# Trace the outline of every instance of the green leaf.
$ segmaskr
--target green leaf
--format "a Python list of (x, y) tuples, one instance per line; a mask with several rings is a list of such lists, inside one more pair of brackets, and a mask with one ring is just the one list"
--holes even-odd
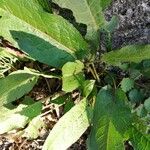
[(134, 86), (134, 80), (133, 80), (129, 78), (123, 78), (123, 79), (120, 84), (121, 84), (121, 87), (124, 92), (127, 92), (131, 90)]
[(1, 113), (0, 114), (0, 134), (2, 134), (9, 131), (14, 130), (12, 129), (22, 128), (27, 124), (28, 120), (29, 119), (25, 116), (23, 116), (17, 113), (17, 112), (21, 111), (24, 107), (27, 107), (24, 105), (20, 105), (16, 108), (13, 107), (13, 109), (11, 108), (10, 110), (8, 106), (8, 108), (3, 106), (1, 107), (0, 108)]
[(149, 98), (145, 100), (144, 105), (145, 109), (150, 113), (150, 98)]
[(99, 35), (98, 36), (98, 31), (101, 26), (107, 23), (106, 22), (106, 21), (102, 11), (110, 4), (111, 0), (79, 0), (81, 1), (73, 0), (68, 0), (70, 1), (64, 0), (53, 0), (53, 2), (57, 4), (61, 7), (63, 8), (67, 8), (72, 10), (77, 22), (82, 23), (87, 25), (87, 33), (86, 38), (89, 40), (97, 40)]
[(36, 139), (39, 135), (40, 133), (40, 129), (44, 127), (45, 125), (43, 121), (40, 116), (38, 116), (34, 118), (33, 119), (29, 124), (27, 128), (25, 130), (25, 134), (24, 132), (23, 137), (27, 137), (26, 138), (31, 140)]
[(12, 114), (11, 116), (4, 121), (2, 121), (4, 122), (0, 121), (0, 134), (3, 134), (12, 130), (17, 129), (24, 128), (27, 123), (29, 122), (27, 117), (23, 116), (19, 114)]
[(130, 45), (132, 46), (127, 46), (120, 49), (121, 50), (112, 51), (108, 53), (105, 53), (102, 57), (102, 61), (103, 61), (109, 64), (110, 65), (118, 65), (123, 62), (133, 62), (137, 63), (141, 62), (141, 61), (146, 59), (150, 59), (150, 45)]
[(113, 86), (114, 86), (114, 81), (118, 79), (117, 78), (115, 74), (110, 72), (108, 75), (106, 75), (104, 79), (106, 84)]
[(82, 72), (83, 68), (84, 68), (84, 64), (78, 60), (74, 61), (76, 62), (69, 62), (64, 65), (62, 69), (63, 74), (65, 77), (68, 76), (72, 76), (73, 74), (77, 74), (81, 72)]
[(113, 33), (118, 26), (119, 22), (119, 18), (117, 16), (113, 16), (109, 23), (103, 28), (111, 33)]
[(52, 98), (51, 103), (58, 105), (61, 105), (65, 104), (65, 101), (70, 98), (69, 95), (63, 95), (59, 94), (61, 95), (57, 94), (59, 95), (54, 96), (54, 98)]
[[(10, 109), (9, 106), (7, 109), (6, 105), (4, 108), (4, 106), (0, 107), (1, 114), (0, 115), (0, 134), (3, 134), (4, 133), (15, 129), (24, 128), (27, 123), (33, 118), (33, 116), (35, 117), (41, 113), (41, 108), (41, 103), (34, 103), (36, 104), (28, 105), (30, 106), (20, 104), (17, 108), (14, 108), (14, 107)], [(27, 113), (24, 112), (28, 112), (28, 114), (29, 114), (31, 115), (26, 115)], [(34, 109), (39, 108), (40, 108), (40, 109), (36, 110)], [(36, 111), (33, 111), (34, 110)]]
[(134, 127), (132, 127), (130, 131), (130, 140), (135, 150), (149, 150), (150, 146), (150, 140), (147, 136), (143, 134), (138, 130)]
[(64, 113), (68, 112), (74, 105), (75, 107), (75, 105), (72, 99), (71, 98), (67, 100), (66, 100), (64, 108)]
[(35, 103), (34, 99), (28, 96), (25, 96), (23, 100), (22, 99), (22, 104), (29, 105), (33, 104), (34, 103)]
[(141, 118), (146, 116), (147, 114), (147, 112), (143, 105), (144, 104), (142, 104), (138, 106), (135, 110), (137, 114), (137, 116), (139, 116)]
[(150, 68), (150, 60), (147, 60), (143, 61), (143, 67), (146, 68)]
[(139, 90), (135, 89), (134, 89), (130, 91), (129, 94), (129, 98), (132, 104), (133, 103), (138, 103), (143, 101), (144, 97), (144, 96)]
[[(108, 150), (124, 150), (123, 143), (123, 139), (121, 135), (117, 132), (112, 122), (111, 121), (104, 118), (100, 119), (102, 120), (98, 120), (101, 121), (101, 127), (99, 127), (98, 132), (99, 133), (96, 133), (95, 137), (92, 136), (90, 137), (91, 139), (90, 143), (88, 143), (89, 145), (88, 149), (91, 150), (101, 150), (99, 149)], [(95, 140), (96, 137), (96, 142), (98, 142), (97, 146), (96, 144), (95, 146), (95, 142), (91, 140)]]
[(44, 11), (38, 3), (33, 0), (27, 1), (29, 0), (1, 0), (0, 5), (0, 15), (2, 16), (0, 19), (0, 26), (2, 27), (0, 30), (1, 35), (9, 41), (14, 46), (22, 50), (33, 58), (41, 62), (58, 68), (63, 66), (66, 62), (75, 60), (75, 58), (82, 59), (87, 55), (88, 51), (87, 43), (84, 40), (80, 34), (71, 24), (61, 17), (57, 15), (50, 14)]
[(39, 3), (41, 5), (44, 10), (51, 13), (52, 11), (51, 7), (50, 6), (50, 1), (48, 0), (36, 0), (38, 4)]
[(101, 89), (97, 97), (94, 109), (93, 124), (90, 136), (88, 142), (88, 144), (89, 150), (101, 150), (99, 149), (106, 150), (124, 150), (124, 146), (123, 142), (125, 137), (125, 133), (131, 125), (131, 114), (129, 109), (125, 104), (126, 97), (124, 93), (120, 90), (116, 91), (116, 93), (114, 97), (110, 91), (106, 89)]
[(137, 132), (141, 132), (141, 133), (146, 135), (146, 136), (150, 135), (146, 133), (148, 133), (148, 129), (149, 127), (147, 125), (147, 120), (145, 118), (147, 117), (143, 118), (145, 119), (141, 118), (134, 113), (134, 115), (133, 113), (134, 119), (132, 125), (132, 126), (129, 130), (129, 134), (130, 136), (129, 137), (131, 136), (132, 137), (130, 134), (130, 131), (133, 129), (131, 128), (135, 128), (139, 131)]
[(142, 75), (141, 71), (137, 69), (131, 69), (130, 76), (130, 78), (134, 79), (135, 80), (141, 79), (140, 78)]
[(112, 35), (115, 30), (116, 29), (117, 29), (119, 22), (119, 20), (117, 16), (113, 16), (109, 22), (105, 25), (100, 28), (100, 36), (103, 35), (105, 35), (105, 38), (103, 38), (103, 42), (105, 46), (107, 51), (111, 51), (112, 49), (112, 41), (113, 43), (112, 39)]
[(20, 113), (20, 114), (29, 118), (32, 119), (40, 114), (42, 109), (42, 103), (41, 102), (37, 102), (33, 104), (28, 106), (27, 108), (23, 109)]
[(81, 135), (85, 132), (89, 125), (88, 111), (89, 111), (86, 103), (87, 103), (86, 99), (83, 99), (60, 119), (54, 127), (50, 133), (44, 144), (43, 149), (44, 150), (62, 150), (66, 149), (72, 145), (72, 144), (78, 140)]
[(113, 0), (99, 0), (100, 5), (102, 8), (102, 10), (106, 9), (112, 1)]
[(148, 68), (143, 70), (142, 69), (142, 73), (144, 76), (149, 78), (150, 76), (150, 69)]
[(95, 81), (96, 80), (87, 80), (83, 83), (82, 87), (83, 89), (83, 95), (84, 97), (88, 97), (93, 90), (94, 89)]
[(31, 90), (32, 90), (33, 87), (36, 83), (38, 78), (37, 76), (26, 73), (14, 73), (16, 74), (11, 74), (8, 76), (4, 78), (0, 79), (0, 106), (1, 106), (8, 103), (12, 102), (20, 98)]
[(63, 78), (62, 76), (63, 86), (62, 84), (63, 88), (62, 86), (63, 91), (67, 92), (71, 92), (77, 88), (81, 86), (82, 82), (84, 81), (84, 77), (83, 72), (84, 64), (81, 62), (77, 60), (78, 61), (73, 62), (69, 62), (65, 64), (62, 68), (62, 72)]

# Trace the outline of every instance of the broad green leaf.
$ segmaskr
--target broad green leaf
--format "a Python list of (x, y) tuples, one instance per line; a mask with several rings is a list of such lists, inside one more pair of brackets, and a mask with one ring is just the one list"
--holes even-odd
[(138, 116), (135, 114), (134, 113), (134, 118), (132, 126), (129, 130), (128, 133), (129, 131), (129, 136), (131, 132), (130, 132), (132, 129), (133, 128), (137, 129), (139, 133), (140, 131), (141, 133), (146, 135), (146, 136), (150, 135), (146, 133), (148, 133), (148, 129), (149, 127), (147, 125), (147, 121), (144, 117), (144, 120), (142, 117), (142, 119)]
[(75, 105), (72, 99), (71, 98), (67, 100), (66, 100), (64, 108), (64, 113), (68, 112), (74, 105), (75, 107)]
[[(41, 113), (41, 107), (41, 103), (34, 103), (36, 104), (28, 105), (30, 106), (20, 104), (17, 108), (10, 109), (5, 106), (0, 107), (0, 112), (1, 110), (0, 117), (0, 134), (3, 134), (4, 133), (15, 129), (24, 128), (27, 123), (31, 120), (33, 116), (35, 117)], [(25, 113), (26, 112), (28, 112), (28, 114), (31, 114), (27, 116)], [(39, 108), (40, 108), (40, 109), (36, 109)]]
[(45, 125), (43, 121), (40, 116), (38, 116), (34, 118), (33, 119), (29, 124), (27, 128), (25, 130), (25, 134), (24, 132), (23, 137), (27, 137), (26, 138), (31, 140), (33, 139), (35, 139), (39, 136), (40, 132), (40, 129), (44, 127)]
[(118, 26), (119, 22), (119, 18), (117, 16), (113, 16), (110, 22), (108, 24), (107, 23), (105, 27), (103, 27), (105, 30), (111, 33), (113, 33)]
[(83, 99), (60, 119), (54, 127), (50, 133), (44, 144), (43, 149), (44, 150), (64, 150), (71, 146), (72, 144), (78, 140), (81, 135), (85, 132), (89, 125), (88, 110), (89, 112), (86, 99)]
[(73, 62), (69, 62), (65, 64), (62, 68), (62, 72), (63, 78), (62, 76), (63, 86), (62, 84), (63, 88), (62, 86), (63, 91), (67, 92), (71, 92), (77, 88), (81, 86), (82, 82), (84, 81), (84, 77), (83, 72), (84, 64), (81, 62), (77, 60), (78, 61)]
[(3, 134), (12, 130), (17, 129), (24, 128), (25, 126), (28, 122), (28, 117), (20, 115), (21, 114), (13, 114), (9, 116), (10, 117), (5, 120), (6, 121), (1, 122), (3, 121), (0, 121), (0, 134)]
[(150, 113), (150, 98), (149, 98), (145, 100), (144, 105), (145, 109)]
[(144, 106), (143, 105), (143, 104), (139, 105), (135, 110), (135, 111), (138, 117), (139, 116), (141, 118), (145, 117), (147, 114), (147, 112)]
[(35, 103), (34, 99), (28, 96), (25, 96), (23, 100), (22, 99), (22, 104), (29, 105), (34, 104)]
[(62, 72), (65, 77), (70, 76), (74, 74), (77, 74), (83, 71), (84, 65), (83, 63), (78, 60), (74, 61), (76, 62), (69, 62), (64, 65), (62, 69)]
[(142, 92), (136, 89), (134, 89), (130, 91), (129, 94), (129, 98), (132, 104), (133, 103), (139, 103), (143, 101), (144, 97), (143, 93), (140, 93)]
[(94, 88), (95, 82), (95, 80), (86, 80), (83, 84), (82, 86), (83, 90), (83, 95), (84, 97), (88, 97), (90, 95)]
[(111, 20), (107, 24), (100, 28), (100, 34), (98, 35), (105, 35), (105, 38), (102, 39), (107, 51), (107, 52), (112, 50), (112, 43), (113, 45), (112, 41), (113, 43), (112, 36), (112, 35), (115, 30), (116, 29), (117, 29), (119, 22), (119, 20), (117, 16), (113, 16)]
[(40, 114), (40, 113), (42, 109), (42, 103), (41, 102), (37, 102), (35, 103), (31, 105), (30, 105), (24, 109), (20, 112), (21, 115), (26, 116), (31, 119), (32, 119)]
[(45, 11), (50, 12), (52, 12), (52, 10), (50, 6), (50, 0), (34, 0), (38, 2), (36, 3), (39, 3)]
[(142, 74), (147, 77), (149, 78), (150, 76), (150, 69), (148, 68), (143, 70), (142, 69)]
[[(94, 133), (94, 132), (93, 130), (93, 134), (97, 134), (95, 135), (96, 137), (91, 136), (90, 138), (91, 138), (89, 143), (88, 144), (88, 149), (91, 150), (102, 150), (100, 149), (107, 150), (124, 150), (123, 143), (123, 139), (120, 133), (117, 132), (112, 122), (111, 121), (104, 118), (103, 118), (98, 121), (102, 122), (100, 124), (99, 130), (98, 128), (98, 133)], [(95, 139), (97, 143), (98, 142), (97, 146), (94, 141)]]
[(112, 51), (108, 53), (105, 53), (102, 57), (102, 61), (103, 61), (109, 64), (110, 65), (118, 65), (123, 62), (133, 62), (138, 63), (142, 61), (143, 60), (150, 59), (150, 45), (130, 45), (132, 46), (127, 46), (120, 49), (121, 50)]
[(8, 76), (4, 78), (0, 79), (0, 106), (1, 106), (8, 103), (12, 102), (20, 98), (31, 90), (32, 90), (33, 87), (36, 83), (38, 78), (37, 76), (26, 73), (17, 73), (15, 74), (11, 74)]
[(0, 109), (1, 113), (0, 114), (0, 121), (5, 121), (7, 117), (9, 117), (13, 114), (20, 112), (22, 109), (26, 107), (26, 105), (22, 104), (21, 104), (17, 107), (16, 107), (13, 105), (9, 105), (1, 106)]
[(143, 67), (146, 68), (150, 68), (150, 60), (147, 60), (143, 61)]
[(90, 136), (88, 142), (88, 144), (89, 150), (101, 150), (99, 149), (106, 150), (124, 150), (124, 144), (123, 144), (126, 132), (131, 125), (131, 116), (129, 108), (125, 105), (125, 101), (126, 97), (124, 93), (120, 90), (116, 91), (116, 93), (114, 97), (110, 91), (106, 89), (101, 89), (97, 97), (94, 109), (93, 120), (93, 124)]
[(147, 137), (147, 135), (145, 135), (138, 130), (134, 127), (132, 127), (130, 131), (130, 140), (135, 150), (149, 150), (150, 148), (150, 138)]
[(31, 1), (25, 0), (1, 0), (0, 5), (0, 24), (1, 28), (0, 31), (0, 35), (7, 39), (14, 46), (22, 50), (29, 55), (35, 59), (43, 63), (56, 67), (62, 67), (66, 62), (70, 61), (74, 61), (75, 57), (80, 59), (84, 58), (87, 54), (88, 50), (87, 44), (84, 40), (80, 34), (71, 24), (61, 17), (57, 15), (46, 13), (41, 7), (35, 0), (29, 0)]
[(121, 87), (124, 92), (127, 92), (131, 90), (134, 86), (134, 80), (133, 80), (129, 78), (123, 78), (123, 79), (120, 84), (121, 84)]
[(105, 24), (106, 24), (106, 22), (105, 18), (103, 14), (103, 9), (104, 9), (110, 4), (111, 0), (53, 0), (53, 2), (57, 4), (61, 7), (63, 8), (67, 8), (72, 10), (77, 22), (82, 23), (87, 25), (87, 33), (86, 38), (89, 40), (97, 40), (99, 35), (98, 36), (98, 31), (101, 26)]
[(134, 70), (131, 70), (130, 74), (130, 78), (134, 79), (135, 80), (141, 79), (140, 78), (142, 75), (141, 70), (137, 69), (132, 69)]
[(149, 78), (150, 76), (150, 59), (148, 60), (143, 61), (143, 65), (140, 71), (141, 71), (143, 75)]

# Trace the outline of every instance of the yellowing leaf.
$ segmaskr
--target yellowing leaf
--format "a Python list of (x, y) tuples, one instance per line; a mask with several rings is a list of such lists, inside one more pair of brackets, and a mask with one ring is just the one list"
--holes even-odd
[[(30, 105), (29, 106), (20, 104), (17, 108), (9, 109), (9, 106), (8, 108), (3, 106), (1, 107), (0, 108), (1, 113), (0, 116), (0, 134), (2, 134), (12, 130), (17, 129), (24, 128), (27, 123), (33, 118), (33, 116), (35, 117), (41, 113), (41, 103), (37, 102), (39, 103), (35, 103)], [(30, 115), (27, 115), (27, 111), (28, 113)]]
[(31, 139), (35, 139), (39, 136), (40, 132), (40, 129), (46, 125), (44, 123), (40, 116), (38, 116), (34, 118), (33, 119), (29, 124), (27, 128), (25, 130), (25, 134), (24, 132), (23, 137), (25, 137), (31, 140)]

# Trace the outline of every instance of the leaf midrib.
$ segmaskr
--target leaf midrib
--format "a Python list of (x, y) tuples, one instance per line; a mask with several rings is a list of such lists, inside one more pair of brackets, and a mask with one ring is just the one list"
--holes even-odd
[[(48, 42), (54, 46), (59, 49), (63, 49), (62, 50), (67, 52), (73, 56), (75, 58), (76, 58), (74, 54), (75, 50), (75, 49), (67, 47), (60, 41), (58, 41), (51, 35), (49, 35), (39, 29), (35, 26), (29, 23), (28, 22), (28, 21), (23, 20), (19, 17), (15, 15), (12, 13), (11, 12), (7, 7), (7, 10), (6, 10), (2, 8), (0, 8), (2, 10), (8, 13), (14, 17), (20, 20), (22, 21), (20, 22), (23, 22), (27, 24), (32, 30), (35, 30), (39, 33), (43, 35), (43, 37), (47, 37), (48, 38)], [(57, 47), (57, 45), (58, 43), (59, 47)], [(53, 44), (56, 43), (57, 43), (57, 44)], [(45, 38), (44, 40), (46, 40)], [(53, 42), (50, 42), (51, 41)]]
[[(90, 5), (88, 5), (88, 3), (87, 0), (85, 0), (86, 1), (86, 4), (88, 9), (88, 8), (91, 15), (92, 21), (95, 24), (95, 29), (98, 30), (98, 26), (93, 14), (92, 13)], [(88, 7), (89, 6), (89, 7)]]
[(106, 146), (106, 150), (108, 149), (109, 137), (110, 124), (110, 120), (108, 120), (108, 130), (106, 138), (106, 143), (107, 141)]
[[(78, 117), (73, 118), (73, 121), (72, 122), (75, 122), (80, 119), (79, 118), (84, 118), (82, 116), (84, 116), (84, 114), (88, 110), (86, 109), (87, 105), (85, 104), (85, 102), (82, 101), (82, 103), (80, 107), (82, 106), (82, 109), (80, 108), (77, 109), (75, 112), (77, 112), (78, 109), (78, 113), (80, 111), (80, 115)], [(48, 145), (51, 145), (51, 147), (53, 148), (54, 145), (56, 145), (53, 143), (53, 141), (51, 141), (52, 143), (47, 142), (43, 150), (45, 150), (45, 149)], [(60, 136), (60, 134), (63, 135), (62, 130), (58, 130), (60, 131), (59, 134), (56, 135), (56, 134), (55, 134), (55, 138), (57, 139)], [(63, 129), (65, 129), (63, 130), (64, 133), (64, 130), (66, 130), (66, 124), (63, 126)], [(71, 127), (72, 124), (69, 124), (69, 128)], [(73, 110), (74, 108), (72, 108)], [(68, 126), (67, 127), (68, 128)], [(68, 117), (68, 116), (67, 117)], [(57, 124), (56, 125), (57, 125)], [(54, 132), (55, 133), (55, 132)], [(51, 133), (50, 133), (51, 134)], [(53, 135), (54, 136), (54, 135)], [(56, 141), (55, 141), (56, 142)]]

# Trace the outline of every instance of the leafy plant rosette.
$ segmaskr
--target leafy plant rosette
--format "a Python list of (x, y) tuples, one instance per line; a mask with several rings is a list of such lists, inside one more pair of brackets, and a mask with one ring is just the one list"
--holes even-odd
[[(79, 1), (75, 0), (65, 1), (67, 0), (53, 0), (59, 7), (71, 10), (77, 22), (87, 25), (87, 34), (83, 37), (75, 27), (62, 17), (55, 13), (47, 0), (1, 0), (0, 3), (0, 66), (0, 108), (1, 112), (0, 117), (0, 135), (13, 130), (22, 128), (25, 137), (32, 139), (38, 138), (39, 129), (45, 125), (42, 120), (43, 106), (43, 100), (36, 101), (31, 98), (26, 96), (33, 88), (37, 83), (40, 78), (51, 79), (56, 78), (62, 81), (62, 87), (61, 91), (66, 94), (60, 95), (48, 103), (54, 102), (65, 106), (65, 112), (50, 132), (43, 146), (43, 150), (64, 150), (68, 148), (79, 139), (89, 126), (91, 131), (90, 131), (87, 142), (87, 149), (96, 150), (124, 150), (126, 142), (137, 150), (150, 150), (149, 127), (149, 117), (150, 109), (149, 86), (144, 84), (142, 87), (139, 83), (141, 78), (149, 80), (150, 70), (150, 45), (130, 45), (117, 50), (112, 50), (111, 43), (111, 35), (118, 23), (117, 17), (113, 17), (110, 22), (106, 22), (103, 12), (107, 6), (111, 3), (111, 0), (83, 0)], [(14, 71), (14, 64), (21, 61), (26, 63), (26, 61), (45, 64), (61, 73), (54, 74), (52, 70), (48, 75), (34, 68)], [(99, 45), (99, 32), (101, 29), (108, 34), (108, 52), (102, 54)], [(68, 101), (74, 91), (79, 92), (79, 101), (75, 104), (72, 99)], [(120, 68), (121, 72), (126, 72), (126, 76), (118, 77), (118, 73), (112, 71), (110, 68)], [(100, 58), (96, 56), (98, 49)], [(19, 105), (13, 105), (16, 100)], [(26, 129), (23, 128), (28, 125)]]

